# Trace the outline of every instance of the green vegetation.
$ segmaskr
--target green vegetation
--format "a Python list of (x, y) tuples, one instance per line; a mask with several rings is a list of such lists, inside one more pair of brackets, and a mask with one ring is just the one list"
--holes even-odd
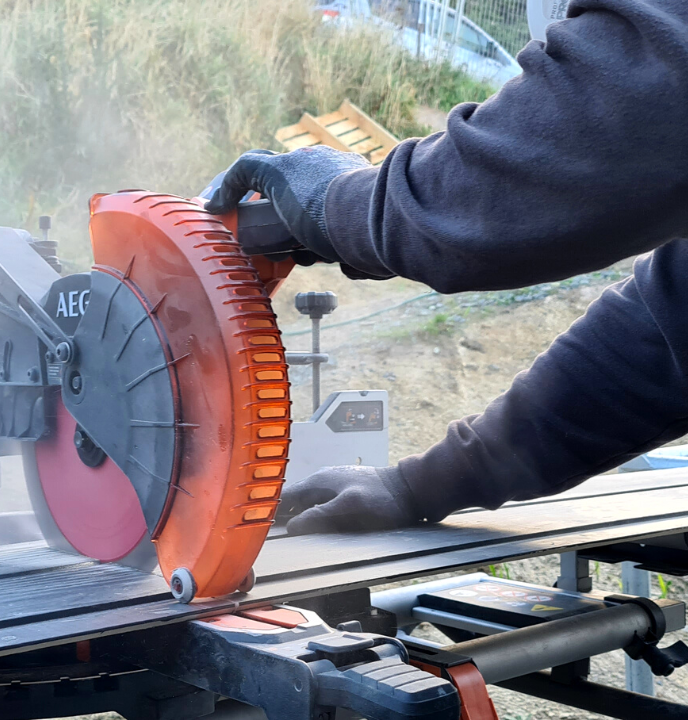
[(431, 320), (425, 324), (424, 329), (427, 334), (433, 336), (449, 333), (452, 328), (450, 324), (450, 316), (445, 312), (435, 314)]
[(447, 109), (462, 100), (483, 100), (492, 90), (445, 65), (429, 65), (410, 56), (376, 27), (340, 27), (322, 23), (307, 0), (191, 0), (72, 0), (50, 3), (39, 0), (0, 0), (0, 224), (19, 226), (35, 231), (38, 214), (53, 214), (63, 254), (83, 261), (86, 255), (86, 199), (95, 192), (138, 186), (190, 196), (199, 191), (209, 178), (243, 152), (254, 147), (280, 148), (272, 136), (280, 126), (296, 121), (304, 110), (316, 113), (331, 111), (347, 96), (400, 137), (424, 133), (413, 118), (419, 102)]
[(504, 563), (497, 565), (489, 565), (489, 574), (493, 577), (505, 579), (510, 581), (511, 577), (510, 568), (508, 563)]
[(671, 580), (668, 581), (664, 579), (663, 575), (657, 573), (657, 580), (660, 590), (660, 598), (665, 600), (668, 596), (671, 588), (672, 582)]

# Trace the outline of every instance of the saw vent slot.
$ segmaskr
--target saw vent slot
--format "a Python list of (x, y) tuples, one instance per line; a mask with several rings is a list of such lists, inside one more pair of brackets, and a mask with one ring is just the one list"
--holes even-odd
[(246, 281), (251, 281), (255, 279), (252, 274), (248, 272), (232, 272), (227, 274), (227, 279), (239, 282)]
[(279, 486), (273, 485), (268, 486), (253, 487), (249, 493), (249, 500), (263, 500), (275, 498), (279, 490)]
[(253, 475), (254, 479), (266, 479), (277, 478), (282, 474), (283, 469), (281, 465), (264, 465), (259, 467), (254, 470)]
[(244, 512), (243, 519), (244, 522), (250, 522), (263, 521), (269, 519), (273, 511), (272, 505), (268, 506), (262, 506), (249, 509)]
[(256, 453), (257, 457), (262, 458), (275, 458), (280, 457), (284, 454), (285, 448), (280, 445), (266, 445), (258, 448)]
[(258, 412), (258, 416), (262, 419), (273, 418), (282, 418), (286, 417), (286, 408), (282, 407), (269, 407), (265, 408), (260, 408)]
[(279, 388), (271, 388), (267, 389), (258, 389), (258, 395), (259, 399), (263, 400), (272, 399), (282, 399), (286, 397), (286, 390)]
[(252, 345), (279, 345), (279, 339), (274, 336), (268, 336), (263, 335), (257, 336), (249, 337), (249, 343)]
[[(260, 381), (281, 381), (285, 379), (283, 371), (277, 370), (261, 370), (256, 372), (256, 379)], [(254, 355), (254, 361), (256, 358)]]
[(263, 363), (278, 363), (281, 359), (281, 355), (277, 353), (268, 353), (265, 352), (261, 353), (255, 353), (252, 358), (254, 362)]
[(258, 437), (263, 438), (267, 438), (284, 437), (288, 428), (280, 426), (267, 426), (258, 429)]
[(275, 324), (271, 320), (263, 319), (249, 318), (244, 321), (244, 326), (249, 329), (258, 328), (274, 328)]

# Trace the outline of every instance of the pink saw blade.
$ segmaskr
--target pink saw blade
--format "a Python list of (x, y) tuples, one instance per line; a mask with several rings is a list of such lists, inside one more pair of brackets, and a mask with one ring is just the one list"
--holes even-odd
[(92, 468), (83, 463), (74, 444), (75, 421), (59, 399), (56, 405), (55, 430), (51, 436), (34, 444), (39, 479), (44, 497), (53, 520), (66, 540), (81, 554), (105, 562), (119, 561), (134, 550), (147, 534), (147, 528), (137, 495), (125, 474), (108, 458), (98, 467)]

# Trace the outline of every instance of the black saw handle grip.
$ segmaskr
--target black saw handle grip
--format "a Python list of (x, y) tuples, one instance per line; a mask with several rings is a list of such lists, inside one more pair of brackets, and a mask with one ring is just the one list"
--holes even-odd
[(239, 241), (244, 252), (250, 255), (271, 255), (291, 252), (303, 247), (291, 234), (280, 218), (270, 200), (265, 199), (240, 202), (237, 209), (238, 215), (237, 224)]
[[(254, 194), (251, 190), (239, 204), (237, 210), (238, 215), (237, 220), (238, 238), (244, 252), (250, 255), (272, 255), (288, 253), (303, 247), (291, 234), (280, 218), (270, 200), (262, 199), (250, 201), (246, 199)], [(224, 171), (215, 176), (208, 186), (198, 196), (208, 201), (220, 186), (227, 171)]]

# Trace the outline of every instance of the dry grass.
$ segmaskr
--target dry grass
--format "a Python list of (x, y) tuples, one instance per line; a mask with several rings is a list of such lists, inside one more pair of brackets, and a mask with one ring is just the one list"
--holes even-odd
[(322, 23), (305, 0), (60, 0), (0, 0), (0, 224), (22, 226), (34, 231), (38, 214), (54, 214), (66, 257), (86, 259), (86, 200), (92, 193), (128, 187), (152, 188), (185, 195), (196, 193), (210, 177), (244, 151), (253, 147), (277, 147), (272, 135), (279, 126), (296, 120), (302, 111), (328, 112), (349, 96), (401, 137), (422, 132), (412, 119), (416, 101), (447, 104), (447, 92), (452, 100), (483, 99), (490, 91), (455, 71), (422, 65), (392, 44), (392, 39), (373, 27), (335, 27)]

